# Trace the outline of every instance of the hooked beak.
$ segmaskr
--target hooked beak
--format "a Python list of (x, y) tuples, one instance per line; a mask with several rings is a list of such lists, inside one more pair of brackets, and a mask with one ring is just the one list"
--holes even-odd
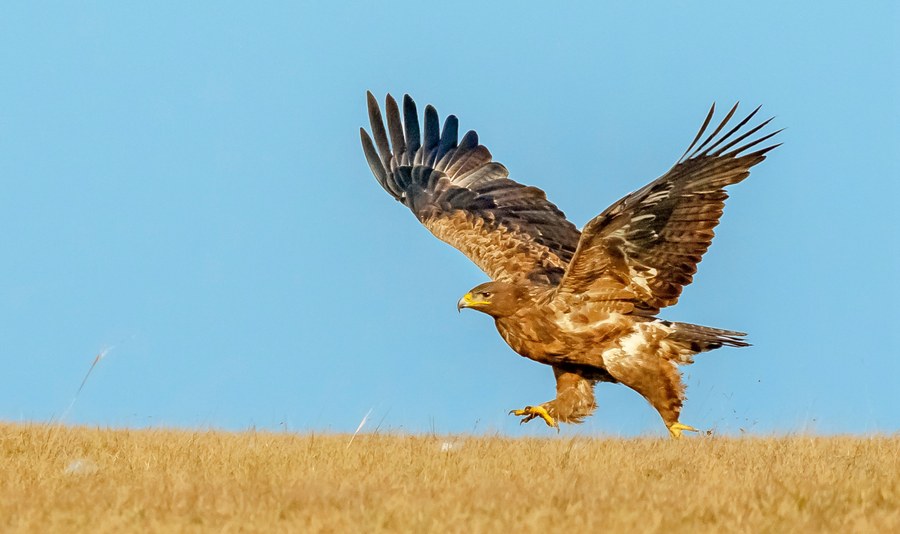
[(463, 308), (475, 308), (486, 305), (490, 305), (490, 301), (484, 300), (475, 300), (475, 298), (471, 292), (467, 292), (457, 303), (457, 307), (458, 313)]
[(457, 307), (458, 313), (462, 311), (460, 309), (469, 307), (472, 300), (472, 293), (466, 293), (463, 297), (458, 300)]

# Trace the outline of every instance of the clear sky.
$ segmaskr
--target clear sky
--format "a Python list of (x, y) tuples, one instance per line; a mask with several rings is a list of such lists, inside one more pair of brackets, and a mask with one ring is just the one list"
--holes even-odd
[[(664, 173), (690, 142), (713, 100), (723, 107), (740, 100), (746, 112), (761, 103), (785, 143), (732, 192), (714, 243), (678, 306), (663, 312), (665, 318), (747, 331), (754, 347), (707, 352), (685, 371), (689, 397), (682, 421), (726, 433), (897, 431), (900, 369), (898, 206), (900, 175), (900, 14), (894, 2), (847, 3), (679, 2), (571, 6), (517, 1), (431, 3), (154, 3), (141, 7), (115, 2), (41, 6), (10, 2), (0, 18), (0, 204), (3, 251), (0, 274), (0, 419), (134, 427), (153, 426), (352, 432), (371, 409), (368, 427), (419, 432), (497, 432), (513, 435), (555, 435), (537, 421), (522, 427), (506, 411), (553, 398), (552, 370), (515, 355), (499, 338), (488, 316), (454, 309), (458, 297), (487, 277), (457, 251), (436, 240), (376, 184), (362, 156), (357, 129), (367, 123), (364, 92), (409, 94), (473, 130), (519, 182), (540, 186), (579, 228), (619, 197)], [(662, 421), (640, 396), (622, 386), (600, 384), (596, 416), (563, 434), (664, 435)], [(66, 409), (96, 354), (111, 346), (70, 410)]]

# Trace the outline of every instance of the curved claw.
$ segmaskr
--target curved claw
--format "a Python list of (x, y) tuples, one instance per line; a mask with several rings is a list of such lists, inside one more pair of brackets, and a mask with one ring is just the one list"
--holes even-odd
[(520, 421), (520, 425), (526, 423), (538, 417), (539, 417), (549, 426), (555, 428), (559, 433), (560, 429), (558, 424), (555, 420), (543, 406), (526, 406), (525, 408), (518, 410), (511, 410), (508, 414), (518, 416), (524, 416)]
[(677, 421), (668, 427), (670, 434), (673, 439), (680, 439), (682, 435), (682, 431), (699, 432), (696, 428), (683, 424)]

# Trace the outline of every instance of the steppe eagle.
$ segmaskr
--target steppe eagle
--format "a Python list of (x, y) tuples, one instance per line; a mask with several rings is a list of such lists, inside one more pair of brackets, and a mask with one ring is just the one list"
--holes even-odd
[(677, 365), (692, 363), (695, 354), (725, 346), (748, 347), (741, 332), (657, 319), (660, 309), (675, 304), (711, 243), (727, 197), (725, 187), (739, 182), (778, 145), (761, 145), (779, 132), (759, 133), (772, 119), (748, 127), (759, 108), (728, 129), (736, 104), (705, 138), (715, 112), (714, 104), (692, 143), (672, 168), (656, 180), (622, 198), (586, 224), (581, 233), (540, 190), (508, 179), (508, 169), (494, 160), (473, 130), (458, 138), (458, 119), (450, 114), (441, 128), (435, 107), (426, 106), (421, 130), (415, 101), (405, 94), (402, 117), (397, 101), (388, 94), (385, 101), (386, 126), (376, 99), (368, 92), (368, 110), (372, 136), (360, 128), (363, 151), (377, 182), (395, 199), (409, 208), (420, 222), (438, 238), (460, 250), (493, 280), (469, 290), (456, 306), (475, 309), (493, 317), (500, 335), (516, 353), (554, 368), (556, 399), (510, 412), (526, 422), (538, 417), (558, 430), (558, 422), (579, 423), (596, 409), (593, 388), (598, 381), (621, 383), (640, 393), (659, 413), (673, 438), (695, 429), (678, 421), (686, 391)]

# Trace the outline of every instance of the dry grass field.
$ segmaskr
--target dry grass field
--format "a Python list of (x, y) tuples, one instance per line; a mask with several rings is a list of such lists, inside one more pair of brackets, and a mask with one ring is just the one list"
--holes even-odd
[(53, 426), (0, 424), (0, 532), (510, 532), (678, 532), (719, 530), (753, 532), (900, 532), (900, 437), (817, 437), (743, 438), (694, 437), (677, 442), (666, 439), (589, 439), (585, 438), (509, 439), (500, 437), (360, 435), (348, 446), (349, 436), (152, 430), (112, 430)]

